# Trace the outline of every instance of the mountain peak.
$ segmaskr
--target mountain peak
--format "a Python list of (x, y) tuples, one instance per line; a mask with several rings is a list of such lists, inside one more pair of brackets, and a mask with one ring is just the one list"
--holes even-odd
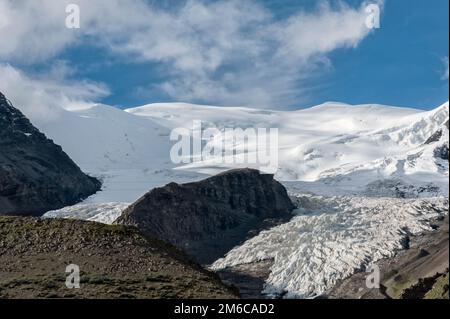
[(10, 104), (9, 100), (6, 97), (1, 91), (0, 93), (0, 107), (7, 106), (11, 105)]

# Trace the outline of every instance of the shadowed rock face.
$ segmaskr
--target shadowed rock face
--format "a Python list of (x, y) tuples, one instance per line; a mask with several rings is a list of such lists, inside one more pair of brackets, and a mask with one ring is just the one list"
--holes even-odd
[[(449, 130), (449, 121), (447, 121), (443, 126), (442, 128), (437, 131), (431, 136), (429, 137), (425, 143), (426, 144), (431, 144), (440, 141), (444, 133), (442, 132), (445, 130)], [(445, 160), (449, 160), (449, 148), (448, 141), (447, 143), (438, 147), (434, 150), (434, 156), (437, 158)]]
[(437, 159), (438, 158), (445, 160), (449, 160), (449, 146), (447, 145), (443, 145), (439, 147), (437, 147), (434, 151), (434, 155)]
[(74, 204), (99, 190), (102, 184), (96, 179), (85, 175), (80, 169), (63, 151), (60, 146), (55, 144), (31, 124), (29, 120), (6, 99), (4, 95), (0, 93), (0, 215), (41, 215), (47, 211)]
[(426, 144), (431, 144), (435, 142), (438, 142), (441, 138), (443, 134), (443, 129), (439, 129), (439, 130), (435, 132), (432, 136), (429, 137), (425, 143)]
[(165, 240), (182, 249), (201, 263), (210, 263), (222, 256), (232, 248), (260, 230), (291, 218), (291, 213), (294, 207), (284, 187), (274, 179), (272, 175), (265, 175), (256, 170), (245, 169), (231, 171), (194, 183), (180, 185), (172, 183), (162, 188), (154, 189), (128, 208), (115, 223), (136, 226), (146, 234)]

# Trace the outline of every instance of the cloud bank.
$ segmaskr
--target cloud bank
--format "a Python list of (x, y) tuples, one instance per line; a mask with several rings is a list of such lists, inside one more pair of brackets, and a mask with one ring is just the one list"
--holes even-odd
[[(256, 107), (269, 107), (287, 106), (301, 102), (303, 96), (309, 93), (308, 79), (330, 63), (326, 55), (340, 48), (354, 48), (372, 32), (366, 25), (365, 2), (355, 8), (340, 1), (334, 2), (321, 1), (315, 8), (305, 11), (299, 11), (282, 20), (277, 19), (261, 3), (254, 1), (209, 1), (191, 0), (185, 1), (170, 9), (153, 5), (149, 1), (139, 0), (128, 1), (122, 0), (68, 0), (54, 1), (0, 0), (0, 37), (2, 41), (0, 48), (0, 61), (11, 64), (38, 64), (57, 58), (64, 50), (77, 45), (88, 45), (101, 48), (128, 61), (158, 63), (165, 74), (163, 83), (135, 88), (140, 92), (157, 90), (166, 94), (175, 100), (224, 105), (250, 105)], [(65, 7), (70, 3), (78, 4), (81, 11), (81, 29), (65, 29)]]
[(6, 95), (8, 99), (12, 101), (13, 105), (18, 108), (29, 118), (39, 123), (44, 123), (58, 118), (59, 114), (64, 109), (79, 107), (89, 101), (93, 101), (109, 94), (108, 88), (101, 84), (89, 81), (69, 81), (65, 79), (68, 70), (64, 64), (56, 64), (49, 72), (38, 77), (31, 77), (10, 65), (0, 63), (0, 91)]

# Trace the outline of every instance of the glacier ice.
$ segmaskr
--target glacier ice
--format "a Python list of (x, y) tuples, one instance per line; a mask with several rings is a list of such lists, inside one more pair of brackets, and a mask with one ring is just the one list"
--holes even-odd
[(399, 250), (403, 249), (405, 239), (410, 235), (432, 230), (430, 224), (433, 219), (448, 214), (448, 198), (409, 199), (356, 197), (339, 196), (327, 197), (312, 195), (298, 194), (296, 197), (301, 209), (297, 210), (297, 216), (287, 223), (263, 232), (230, 251), (225, 257), (216, 261), (210, 268), (214, 270), (266, 260), (274, 260), (263, 293), (271, 297), (282, 295), (286, 298), (310, 298), (323, 294), (338, 281), (347, 277), (358, 271), (363, 271), (370, 265), (383, 258), (392, 257)]

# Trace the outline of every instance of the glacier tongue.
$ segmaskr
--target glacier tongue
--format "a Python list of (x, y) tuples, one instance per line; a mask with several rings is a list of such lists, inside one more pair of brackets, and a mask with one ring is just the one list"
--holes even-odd
[(129, 205), (129, 203), (111, 202), (112, 203), (90, 204), (80, 204), (68, 207), (58, 210), (48, 212), (42, 217), (47, 218), (58, 218), (77, 219), (90, 221), (102, 223), (107, 224), (112, 224), (122, 213)]
[(286, 298), (307, 298), (321, 295), (339, 281), (358, 271), (364, 270), (371, 264), (383, 258), (392, 257), (399, 249), (404, 249), (405, 242), (410, 234), (419, 234), (424, 231), (431, 230), (431, 221), (436, 218), (448, 214), (448, 198), (410, 199), (380, 198), (340, 196), (326, 197), (298, 193), (295, 197), (302, 208), (297, 210), (297, 215), (290, 222), (261, 233), (228, 253), (225, 257), (215, 262), (211, 267), (214, 270), (266, 260), (273, 260), (270, 276), (267, 280), (263, 293), (273, 297), (282, 295)]

